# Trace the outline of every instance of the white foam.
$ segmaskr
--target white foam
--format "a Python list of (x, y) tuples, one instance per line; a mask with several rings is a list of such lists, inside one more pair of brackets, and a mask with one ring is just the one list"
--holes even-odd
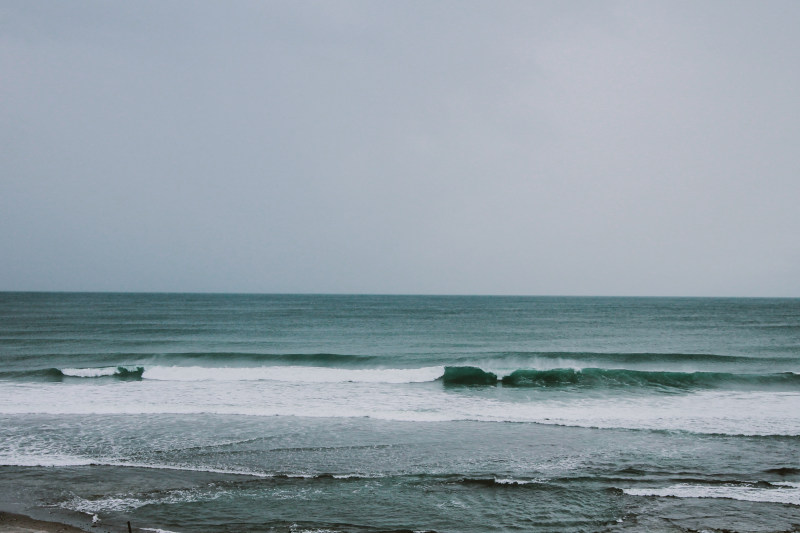
[[(138, 495), (126, 494), (95, 499), (91, 500), (77, 496), (60, 504), (64, 508), (88, 514), (93, 514), (112, 511), (117, 512), (129, 512), (144, 506), (183, 503), (208, 502), (228, 496), (232, 493), (228, 490), (176, 489), (164, 492), (156, 492), (149, 495)], [(301, 474), (297, 474), (289, 477), (300, 478), (311, 478), (316, 476)], [(149, 531), (165, 531), (167, 530), (149, 529)]]
[(51, 467), (74, 466), (107, 466), (163, 470), (186, 471), (249, 476), (263, 478), (272, 478), (276, 475), (252, 470), (236, 469), (223, 469), (200, 466), (196, 467), (183, 465), (153, 463), (131, 462), (107, 458), (90, 459), (82, 458), (70, 458), (41, 456), (41, 457), (0, 459), (0, 466), (32, 466)]
[(543, 483), (542, 481), (538, 480), (528, 480), (506, 479), (495, 479), (495, 484), (506, 485), (523, 485)]
[[(35, 467), (105, 466), (181, 471), (199, 472), (267, 478), (283, 477), (295, 479), (312, 479), (317, 477), (321, 474), (294, 473), (296, 474), (272, 473), (248, 469), (230, 469), (174, 464), (134, 462), (107, 457), (102, 457), (89, 458), (48, 453), (45, 449), (39, 455), (14, 453), (0, 454), (0, 466)], [(332, 474), (333, 479), (357, 479), (382, 477), (381, 475), (356, 473), (348, 473), (346, 474)]]
[(442, 376), (444, 372), (443, 366), (406, 369), (350, 369), (319, 367), (286, 366), (242, 368), (238, 367), (209, 367), (157, 366), (145, 369), (142, 378), (149, 380), (172, 381), (272, 381), (309, 383), (336, 383), (349, 382), (372, 383), (409, 383), (433, 381)]
[(112, 511), (119, 512), (128, 512), (148, 505), (205, 502), (212, 501), (227, 495), (229, 491), (202, 492), (198, 490), (183, 490), (177, 489), (149, 497), (123, 496), (102, 498), (95, 500), (89, 500), (77, 496), (60, 504), (64, 508), (88, 514), (93, 514)]
[(119, 367), (104, 367), (102, 368), (69, 368), (61, 369), (62, 375), (74, 377), (97, 377), (112, 376), (117, 373)]
[(765, 502), (787, 504), (800, 506), (800, 484), (792, 483), (775, 483), (772, 488), (768, 488), (745, 485), (708, 485), (680, 484), (662, 488), (633, 488), (623, 489), (624, 493), (635, 496), (647, 496), (689, 498), (717, 498), (756, 502)]
[(81, 457), (58, 455), (42, 455), (20, 454), (0, 454), (0, 466), (31, 467), (57, 467), (80, 466), (86, 466), (98, 464), (96, 460)]
[[(344, 384), (340, 381), (297, 381), (294, 375), (291, 381), (232, 381), (210, 380), (199, 386), (197, 381), (162, 381), (154, 379), (100, 384), (88, 379), (70, 383), (0, 382), (0, 414), (77, 414), (203, 414), (348, 418), (367, 417), (386, 420), (421, 422), (468, 420), (492, 422), (531, 422), (586, 427), (684, 431), (736, 435), (800, 435), (800, 392), (736, 391), (706, 391), (677, 395), (617, 395), (608, 397), (520, 392), (489, 388), (455, 391), (434, 383), (410, 384), (406, 382), (356, 381)], [(371, 379), (413, 379), (402, 369), (371, 375)], [(331, 374), (338, 380), (359, 377), (353, 374)], [(418, 374), (420, 379), (437, 375), (439, 368), (434, 368), (425, 376)], [(518, 400), (525, 393), (525, 401)]]

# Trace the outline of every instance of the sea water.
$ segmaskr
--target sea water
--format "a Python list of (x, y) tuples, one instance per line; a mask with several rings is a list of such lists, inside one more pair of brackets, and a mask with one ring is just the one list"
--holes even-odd
[(0, 293), (0, 508), (74, 522), (98, 521), (103, 530), (120, 531), (129, 520), (134, 527), (177, 532), (299, 531), (362, 532), (391, 531), (485, 532), (490, 531), (799, 531), (800, 520), (800, 299), (728, 299), (13, 293)]

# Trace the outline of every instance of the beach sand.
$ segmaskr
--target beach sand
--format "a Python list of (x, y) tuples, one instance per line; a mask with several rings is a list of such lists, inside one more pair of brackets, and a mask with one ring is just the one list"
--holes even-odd
[(84, 533), (87, 531), (72, 526), (55, 522), (51, 522), (38, 520), (22, 515), (4, 512), (0, 512), (0, 533)]

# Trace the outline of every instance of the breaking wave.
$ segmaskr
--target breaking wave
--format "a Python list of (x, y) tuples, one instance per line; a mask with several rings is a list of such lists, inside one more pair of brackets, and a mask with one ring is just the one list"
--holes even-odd
[(51, 368), (21, 371), (12, 371), (0, 372), (0, 380), (5, 380), (62, 381), (66, 378), (110, 378), (122, 380), (141, 380), (144, 372), (144, 367), (133, 367), (118, 366), (112, 367), (70, 368), (58, 369), (60, 368)]
[(59, 370), (63, 376), (72, 377), (90, 378), (99, 377), (112, 377), (124, 379), (141, 379), (144, 371), (144, 367), (127, 368), (122, 366), (117, 367), (85, 368), (67, 368)]
[(800, 387), (800, 375), (790, 372), (771, 374), (741, 374), (710, 372), (689, 372), (643, 371), (624, 369), (612, 369), (590, 368), (581, 369), (561, 368), (547, 370), (519, 369), (499, 379), (496, 374), (474, 367), (446, 367), (442, 380), (447, 385), (493, 385), (498, 383), (510, 387), (538, 387), (545, 388), (568, 387), (593, 388), (631, 388), (644, 387), (686, 390), (723, 388), (768, 389), (781, 388), (794, 391)]
[(348, 368), (321, 366), (292, 366), (224, 367), (189, 366), (127, 366), (50, 369), (0, 372), (0, 379), (30, 381), (59, 381), (76, 378), (101, 378), (128, 381), (148, 380), (165, 381), (271, 381), (307, 383), (417, 383), (439, 381), (446, 386), (497, 386), (520, 388), (636, 389), (645, 388), (655, 390), (682, 391), (716, 389), (797, 391), (800, 387), (800, 374), (793, 372), (757, 374), (714, 372), (685, 372), (595, 368), (518, 369), (504, 375), (472, 366), (431, 366), (419, 368)]
[(629, 488), (623, 489), (623, 493), (634, 496), (689, 498), (718, 498), (757, 502), (766, 502), (786, 504), (800, 506), (800, 484), (787, 482), (771, 483), (761, 482), (759, 483), (749, 483), (718, 485), (694, 484), (679, 484), (661, 488)]
[(498, 378), (496, 374), (491, 372), (487, 372), (479, 368), (470, 366), (456, 367), (449, 366), (444, 368), (444, 373), (440, 378), (445, 385), (494, 385), (498, 382)]

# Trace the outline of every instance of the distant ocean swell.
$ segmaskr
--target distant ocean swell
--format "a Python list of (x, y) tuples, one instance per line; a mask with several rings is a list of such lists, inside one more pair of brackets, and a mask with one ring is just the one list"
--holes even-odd
[(0, 380), (23, 381), (58, 381), (74, 378), (100, 378), (124, 380), (191, 381), (271, 381), (318, 383), (356, 382), (365, 383), (417, 383), (439, 381), (446, 386), (492, 386), (542, 388), (572, 387), (577, 388), (643, 388), (671, 390), (694, 390), (728, 388), (759, 390), (763, 389), (800, 390), (800, 374), (789, 372), (762, 374), (746, 374), (715, 372), (685, 372), (592, 368), (518, 369), (501, 376), (493, 372), (470, 366), (435, 366), (419, 368), (343, 368), (296, 366), (231, 367), (174, 366), (117, 366), (82, 368), (49, 368), (37, 370), (0, 372)]
[(376, 360), (377, 356), (367, 355), (331, 353), (266, 353), (237, 351), (239, 352), (193, 352), (158, 354), (151, 355), (154, 361), (167, 363), (174, 360), (199, 361), (215, 363), (246, 362), (271, 363), (285, 363), (295, 365), (351, 365), (367, 364)]
[(536, 361), (558, 361), (569, 360), (591, 362), (601, 362), (611, 364), (647, 364), (651, 363), (664, 364), (680, 364), (691, 363), (695, 364), (710, 363), (744, 363), (756, 361), (783, 361), (787, 358), (777, 357), (761, 357), (755, 358), (738, 355), (724, 355), (709, 353), (676, 353), (646, 352), (595, 352), (553, 351), (519, 351), (515, 352), (493, 352), (465, 354), (459, 358), (463, 360), (474, 360), (482, 356), (490, 358), (494, 361), (523, 361), (527, 360)]
[[(82, 350), (80, 354), (75, 354), (71, 351), (48, 351), (39, 352), (35, 357), (48, 358), (62, 356), (73, 357), (79, 355), (90, 360), (126, 360), (147, 361), (153, 364), (175, 364), (191, 361), (200, 361), (206, 364), (231, 364), (248, 362), (302, 365), (366, 365), (379, 363), (387, 355), (323, 352), (273, 353), (243, 350), (235, 351), (168, 351), (164, 352), (130, 351), (115, 353)], [(763, 356), (725, 355), (710, 353), (619, 352), (559, 351), (490, 351), (477, 350), (458, 353), (447, 353), (446, 357), (449, 362), (464, 364), (485, 359), (500, 363), (551, 361), (557, 362), (566, 360), (610, 364), (706, 364), (729, 363), (734, 364), (758, 362), (784, 362), (796, 360), (796, 355), (792, 350), (788, 356)], [(12, 354), (4, 354), (11, 360), (30, 360), (32, 356), (16, 357)], [(51, 349), (54, 342), (36, 341)], [(435, 354), (424, 354), (421, 358), (435, 357)], [(409, 356), (414, 354), (402, 354), (403, 359)]]
[[(446, 355), (447, 361), (460, 365), (483, 360), (489, 360), (498, 364), (531, 363), (557, 363), (565, 361), (574, 361), (605, 366), (611, 364), (623, 365), (652, 364), (709, 364), (728, 363), (732, 364), (794, 361), (795, 357), (751, 357), (740, 355), (723, 355), (711, 353), (616, 352), (560, 351), (482, 351), (478, 350), (455, 354), (450, 353)], [(169, 364), (174, 361), (202, 361), (206, 363), (232, 364), (241, 362), (278, 363), (296, 365), (341, 366), (379, 364), (386, 356), (345, 353), (263, 353), (239, 351), (235, 352), (195, 352), (152, 354), (147, 357), (156, 364)], [(133, 357), (137, 354), (126, 354)], [(141, 357), (148, 354), (138, 354)]]

